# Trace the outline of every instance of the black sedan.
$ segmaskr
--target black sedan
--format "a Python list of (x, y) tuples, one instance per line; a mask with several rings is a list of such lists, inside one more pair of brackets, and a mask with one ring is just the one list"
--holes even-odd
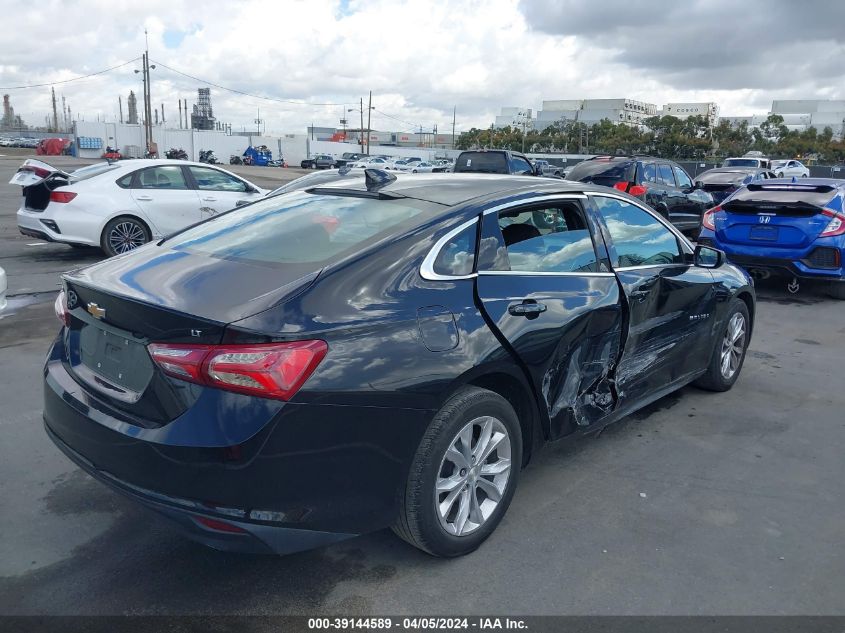
[(541, 443), (596, 430), (691, 382), (713, 391), (730, 390), (740, 373), (754, 318), (755, 294), (749, 278), (713, 248), (693, 247), (673, 226), (637, 199), (610, 188), (529, 177), (470, 175), (397, 175), (368, 169), (366, 176), (269, 198), (231, 211), (137, 250), (64, 275), (56, 309), (63, 326), (46, 359), (44, 417), (47, 433), (66, 455), (97, 479), (171, 519), (191, 537), (219, 549), (285, 553), (324, 544), (388, 526), (413, 545), (438, 556), (456, 556), (473, 551), (493, 532), (509, 505), (522, 467)]
[(750, 183), (776, 178), (776, 174), (767, 169), (752, 167), (723, 167), (707, 170), (696, 176), (696, 186), (713, 196), (714, 204), (719, 204), (738, 189)]

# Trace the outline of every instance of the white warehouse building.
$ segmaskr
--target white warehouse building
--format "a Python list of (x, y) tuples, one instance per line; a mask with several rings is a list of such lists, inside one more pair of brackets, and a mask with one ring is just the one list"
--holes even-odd
[(718, 121), (719, 113), (718, 105), (714, 102), (701, 102), (699, 103), (669, 103), (664, 105), (661, 114), (664, 116), (673, 116), (679, 119), (685, 119), (691, 116), (702, 116), (708, 119), (711, 125), (715, 125)]
[(558, 121), (579, 121), (591, 125), (606, 119), (616, 123), (624, 123), (630, 125), (641, 125), (645, 119), (657, 114), (656, 105), (626, 98), (609, 99), (546, 100), (542, 102), (542, 109), (537, 113), (536, 128), (542, 129)]
[(524, 118), (526, 120), (528, 129), (532, 129), (533, 125), (533, 110), (527, 107), (507, 106), (500, 109), (500, 114), (495, 117), (494, 128), (500, 129), (508, 127), (521, 127)]

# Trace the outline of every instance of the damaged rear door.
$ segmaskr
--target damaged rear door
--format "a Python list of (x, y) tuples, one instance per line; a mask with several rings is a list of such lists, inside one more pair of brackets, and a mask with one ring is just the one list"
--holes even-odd
[(503, 344), (510, 349), (529, 377), (541, 408), (548, 414), (547, 425), (552, 439), (595, 424), (615, 409), (617, 400), (612, 379), (622, 336), (622, 299), (615, 276), (610, 270), (604, 245), (600, 238), (596, 250), (595, 231), (583, 207), (585, 196), (560, 194), (490, 209), (483, 216), (477, 284), (478, 297), (488, 322)]

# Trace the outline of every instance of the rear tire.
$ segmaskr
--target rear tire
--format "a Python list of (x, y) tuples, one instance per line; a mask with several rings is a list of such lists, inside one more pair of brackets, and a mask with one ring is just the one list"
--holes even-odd
[(151, 240), (151, 232), (143, 222), (136, 218), (128, 216), (121, 216), (111, 220), (104, 228), (101, 238), (101, 247), (105, 254), (110, 257), (127, 252), (145, 244)]
[(744, 361), (750, 338), (750, 320), (747, 305), (740, 299), (733, 299), (729, 306), (725, 321), (716, 339), (709, 364), (705, 373), (693, 383), (697, 386), (706, 390), (721, 392), (730, 390), (738, 378)]
[(465, 387), (450, 398), (435, 416), (424, 435), (411, 465), (405, 489), (400, 499), (399, 513), (392, 529), (400, 537), (412, 545), (434, 556), (453, 557), (467, 554), (478, 548), (493, 532), (506, 512), (515, 491), (522, 459), (522, 434), (517, 416), (508, 401), (494, 392), (476, 387)]
[(826, 292), (830, 297), (840, 300), (845, 300), (845, 281), (838, 282), (831, 282), (828, 286)]

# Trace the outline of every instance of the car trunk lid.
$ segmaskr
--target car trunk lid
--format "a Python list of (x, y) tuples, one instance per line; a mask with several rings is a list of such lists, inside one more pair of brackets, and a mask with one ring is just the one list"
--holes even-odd
[(244, 263), (217, 259), (203, 255), (165, 251), (152, 245), (145, 253), (136, 252), (133, 257), (115, 258), (63, 276), (69, 323), (66, 334), (67, 359), (71, 372), (88, 391), (126, 413), (137, 417), (139, 426), (162, 425), (184, 412), (199, 396), (202, 387), (167, 378), (150, 357), (147, 347), (152, 342), (216, 345), (222, 343), (226, 324), (263, 311), (306, 287), (318, 276), (319, 271), (262, 269)]
[(825, 205), (831, 200), (834, 187), (826, 185), (780, 183), (776, 184), (751, 184), (722, 205), (725, 220), (716, 228), (720, 242), (743, 245), (757, 245), (778, 248), (803, 248), (813, 242), (830, 222), (830, 217), (824, 213)]

